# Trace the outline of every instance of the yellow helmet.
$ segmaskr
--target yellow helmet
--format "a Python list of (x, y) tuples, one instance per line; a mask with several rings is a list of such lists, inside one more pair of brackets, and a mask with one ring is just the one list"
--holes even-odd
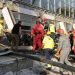
[(48, 35), (51, 34), (50, 30), (49, 32), (48, 30), (46, 34)]
[(3, 24), (3, 20), (0, 20), (0, 24)]
[(50, 20), (50, 24), (53, 24), (54, 22), (54, 20)]

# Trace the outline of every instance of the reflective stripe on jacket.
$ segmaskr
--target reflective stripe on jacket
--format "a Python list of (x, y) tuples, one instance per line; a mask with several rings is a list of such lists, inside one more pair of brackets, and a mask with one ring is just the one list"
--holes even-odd
[(49, 27), (50, 32), (56, 33), (55, 32), (55, 26), (52, 24), (50, 24)]

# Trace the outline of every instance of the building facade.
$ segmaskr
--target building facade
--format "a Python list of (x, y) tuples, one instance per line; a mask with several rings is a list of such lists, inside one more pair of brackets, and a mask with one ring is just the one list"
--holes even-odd
[[(13, 11), (13, 15), (14, 15), (16, 21), (20, 20), (23, 21), (23, 25), (28, 26), (26, 27), (30, 27), (35, 23), (36, 17), (39, 13), (40, 10), (41, 12), (41, 10), (48, 14), (49, 16), (49, 14), (54, 16), (56, 20), (57, 19), (59, 20), (57, 21), (65, 19), (65, 21), (67, 21), (69, 23), (74, 21), (75, 15), (75, 6), (74, 8), (75, 4), (75, 0), (1, 0), (0, 4), (0, 8), (2, 9), (4, 5), (8, 7), (9, 7), (9, 9)], [(37, 8), (38, 6), (38, 10)]]
[(37, 6), (41, 8), (43, 8), (50, 11), (58, 14), (62, 14), (63, 16), (67, 16), (73, 18), (75, 17), (75, 12), (74, 14), (75, 10), (75, 6), (74, 8), (75, 4), (75, 0), (21, 0), (24, 1), (26, 3), (27, 3)]

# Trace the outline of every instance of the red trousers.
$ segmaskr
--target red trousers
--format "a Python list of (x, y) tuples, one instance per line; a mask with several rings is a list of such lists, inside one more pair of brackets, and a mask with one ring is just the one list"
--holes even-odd
[(34, 51), (37, 47), (37, 49), (41, 49), (42, 47), (42, 41), (41, 43), (42, 36), (41, 38), (40, 34), (38, 34), (34, 36), (33, 43), (33, 49)]

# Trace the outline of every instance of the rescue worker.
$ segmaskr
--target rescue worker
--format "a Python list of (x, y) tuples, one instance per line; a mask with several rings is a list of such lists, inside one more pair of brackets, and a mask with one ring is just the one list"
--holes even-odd
[(55, 33), (55, 29), (54, 22), (52, 19), (50, 22), (50, 31), (54, 33)]
[(41, 20), (39, 16), (38, 19), (36, 23), (32, 29), (31, 34), (33, 37), (33, 51), (36, 49), (41, 49), (42, 47), (42, 39), (44, 35), (44, 29), (42, 23), (41, 25)]
[(53, 51), (54, 47), (54, 43), (53, 39), (49, 36), (51, 34), (49, 33), (51, 32), (47, 31), (43, 39), (42, 44), (43, 42), (43, 47), (45, 54), (46, 58), (49, 59), (51, 58), (51, 56), (50, 52)]
[(73, 37), (73, 44), (72, 49), (75, 55), (75, 30), (72, 31)]
[(43, 26), (44, 28), (46, 26), (47, 20), (48, 19), (43, 18), (45, 19), (41, 19), (41, 23)]
[[(61, 29), (60, 32), (60, 36), (58, 44), (58, 52), (60, 52), (60, 63), (64, 64), (65, 63), (68, 65), (72, 66), (72, 65), (68, 60), (68, 56), (71, 50), (71, 47), (69, 37), (67, 34), (66, 36), (63, 29)], [(63, 69), (60, 69), (61, 72), (63, 72)], [(71, 72), (68, 73), (71, 74)]]
[(21, 33), (21, 21), (17, 21), (19, 22), (15, 24), (12, 30), (12, 37), (11, 46), (12, 44), (11, 48), (15, 50), (18, 48), (19, 42), (20, 37), (19, 36)]
[(48, 30), (51, 32), (50, 37), (54, 38), (52, 39), (55, 40), (55, 27), (54, 22), (55, 21), (51, 20), (49, 25)]
[(71, 47), (71, 52), (69, 53), (73, 54), (74, 52), (72, 48), (73, 46), (74, 40), (73, 42), (73, 37), (72, 30), (71, 30), (68, 32), (70, 41)]
[(1, 17), (0, 20), (0, 41), (2, 39), (5, 34), (4, 31), (4, 26), (3, 22), (4, 24), (3, 17)]
[[(52, 52), (54, 48), (54, 42), (52, 38), (50, 36), (50, 32), (47, 31), (43, 39), (43, 43), (42, 41), (43, 45), (42, 44), (45, 55), (46, 59), (49, 59), (50, 60), (52, 56)], [(51, 65), (49, 64), (47, 64), (47, 69), (51, 69)]]

